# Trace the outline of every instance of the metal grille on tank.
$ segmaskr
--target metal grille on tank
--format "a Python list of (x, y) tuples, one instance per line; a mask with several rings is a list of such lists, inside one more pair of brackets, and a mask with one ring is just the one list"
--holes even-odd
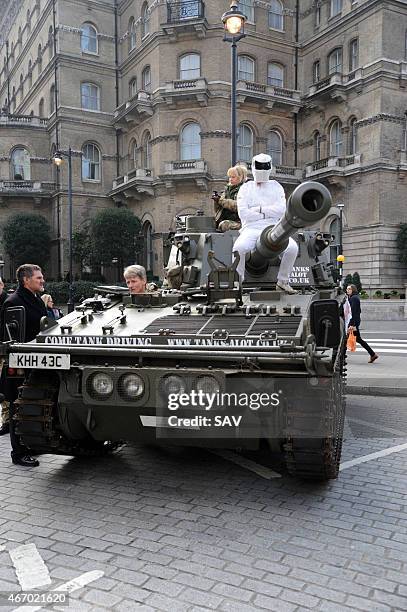
[(250, 329), (250, 335), (258, 335), (265, 331), (275, 331), (280, 335), (292, 336), (296, 334), (301, 317), (294, 316), (277, 318), (262, 316), (258, 316), (254, 323), (254, 317), (247, 318), (240, 316), (213, 316), (209, 318), (202, 316), (183, 316), (170, 315), (157, 319), (144, 329), (145, 332), (156, 333), (161, 329), (170, 329), (176, 333), (198, 334), (196, 333), (210, 334), (217, 329), (226, 329), (232, 335), (245, 335)]

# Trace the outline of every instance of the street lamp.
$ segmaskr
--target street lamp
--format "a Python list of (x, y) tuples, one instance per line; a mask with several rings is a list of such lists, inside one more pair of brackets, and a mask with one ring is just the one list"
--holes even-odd
[(343, 264), (345, 260), (345, 256), (343, 254), (343, 215), (344, 203), (337, 203), (337, 207), (339, 210), (339, 253), (337, 257), (337, 261), (339, 265), (339, 273), (340, 285), (342, 288), (343, 272)]
[(53, 160), (56, 166), (60, 167), (63, 162), (63, 157), (68, 158), (68, 195), (69, 219), (68, 223), (69, 243), (69, 299), (67, 304), (69, 313), (73, 312), (75, 307), (73, 293), (73, 213), (72, 190), (72, 150), (70, 146), (67, 153), (63, 152), (60, 150), (56, 151), (54, 155)]
[(237, 96), (236, 92), (237, 76), (237, 42), (246, 36), (244, 32), (244, 25), (247, 18), (238, 8), (238, 0), (232, 0), (229, 10), (222, 15), (222, 20), (225, 30), (224, 41), (231, 42), (231, 158), (232, 166), (236, 165), (237, 157)]

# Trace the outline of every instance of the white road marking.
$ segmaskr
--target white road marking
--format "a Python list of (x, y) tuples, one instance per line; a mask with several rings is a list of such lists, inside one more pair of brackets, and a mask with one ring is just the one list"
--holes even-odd
[(255, 473), (261, 477), (266, 479), (281, 478), (281, 474), (278, 473), (266, 467), (256, 463), (253, 461), (230, 451), (216, 450), (211, 450), (212, 453), (219, 456), (224, 459), (232, 462), (238, 465)]
[(387, 342), (391, 343), (396, 342), (402, 343), (404, 346), (407, 342), (407, 340), (402, 339), (398, 338), (376, 338), (366, 335), (366, 337), (369, 341), (374, 342)]
[(37, 587), (51, 584), (51, 579), (47, 568), (35, 545), (32, 543), (20, 546), (8, 552), (14, 565), (17, 577), (23, 591), (29, 591)]
[(401, 445), (390, 447), (381, 451), (367, 455), (351, 460), (343, 462), (338, 470), (342, 471), (351, 467), (376, 459), (407, 450), (407, 443)]
[(407, 432), (398, 430), (391, 428), (386, 427), (382, 425), (376, 424), (371, 423), (367, 421), (352, 417), (346, 417), (348, 421), (354, 422), (358, 424), (364, 425), (382, 432), (384, 432), (395, 435), (397, 437), (401, 438), (406, 436)]
[[(402, 354), (406, 354), (407, 352), (407, 346), (405, 350), (401, 349), (383, 348), (381, 346), (375, 345), (377, 346), (373, 346), (373, 348), (377, 348), (379, 353), (385, 353)], [(361, 347), (357, 347), (356, 352), (360, 352), (366, 350)]]
[[(93, 571), (87, 572), (51, 590), (50, 592), (60, 592), (71, 593), (104, 576), (104, 571), (95, 570)], [(21, 606), (15, 609), (11, 612), (36, 612), (42, 609), (42, 606)]]

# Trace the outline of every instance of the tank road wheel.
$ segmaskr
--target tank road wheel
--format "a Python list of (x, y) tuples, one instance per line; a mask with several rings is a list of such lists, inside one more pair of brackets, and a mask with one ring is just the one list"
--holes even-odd
[(345, 367), (346, 359), (346, 353), (343, 349), (334, 375), (331, 380), (328, 398), (312, 416), (317, 419), (324, 419), (324, 430), (330, 433), (324, 437), (304, 438), (289, 435), (290, 429), (294, 432), (300, 430), (305, 417), (299, 409), (288, 409), (287, 438), (283, 445), (286, 466), (289, 474), (303, 479), (324, 481), (337, 478), (339, 470), (342, 447), (346, 402), (344, 393), (346, 381)]
[(27, 379), (19, 389), (19, 396), (15, 403), (16, 412), (14, 417), (16, 432), (20, 437), (22, 443), (34, 454), (58, 454), (78, 457), (85, 456), (101, 456), (112, 452), (122, 445), (118, 442), (110, 442), (96, 441), (91, 438), (80, 440), (71, 440), (66, 437), (59, 427), (57, 402), (59, 383), (59, 376), (55, 373), (32, 371)]

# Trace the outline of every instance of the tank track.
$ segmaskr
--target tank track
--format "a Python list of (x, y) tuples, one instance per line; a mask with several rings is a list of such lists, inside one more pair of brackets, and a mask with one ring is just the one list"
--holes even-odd
[[(326, 427), (330, 428), (331, 435), (323, 438), (316, 438), (287, 437), (283, 447), (284, 458), (287, 470), (291, 475), (301, 479), (322, 481), (336, 478), (339, 472), (340, 460), (341, 455), (346, 404), (345, 390), (346, 384), (346, 344), (341, 349), (341, 355), (337, 362), (331, 386), (328, 407), (324, 415)], [(304, 415), (299, 408), (290, 408), (287, 415), (287, 431), (300, 430)]]
[(20, 441), (34, 454), (52, 454), (67, 455), (77, 457), (95, 457), (110, 454), (122, 446), (123, 442), (106, 442), (96, 441), (91, 438), (84, 440), (69, 440), (59, 427), (57, 403), (59, 380), (58, 376), (47, 373), (34, 371), (19, 389), (19, 398), (14, 402), (15, 408), (14, 418), (16, 434), (20, 437)]

